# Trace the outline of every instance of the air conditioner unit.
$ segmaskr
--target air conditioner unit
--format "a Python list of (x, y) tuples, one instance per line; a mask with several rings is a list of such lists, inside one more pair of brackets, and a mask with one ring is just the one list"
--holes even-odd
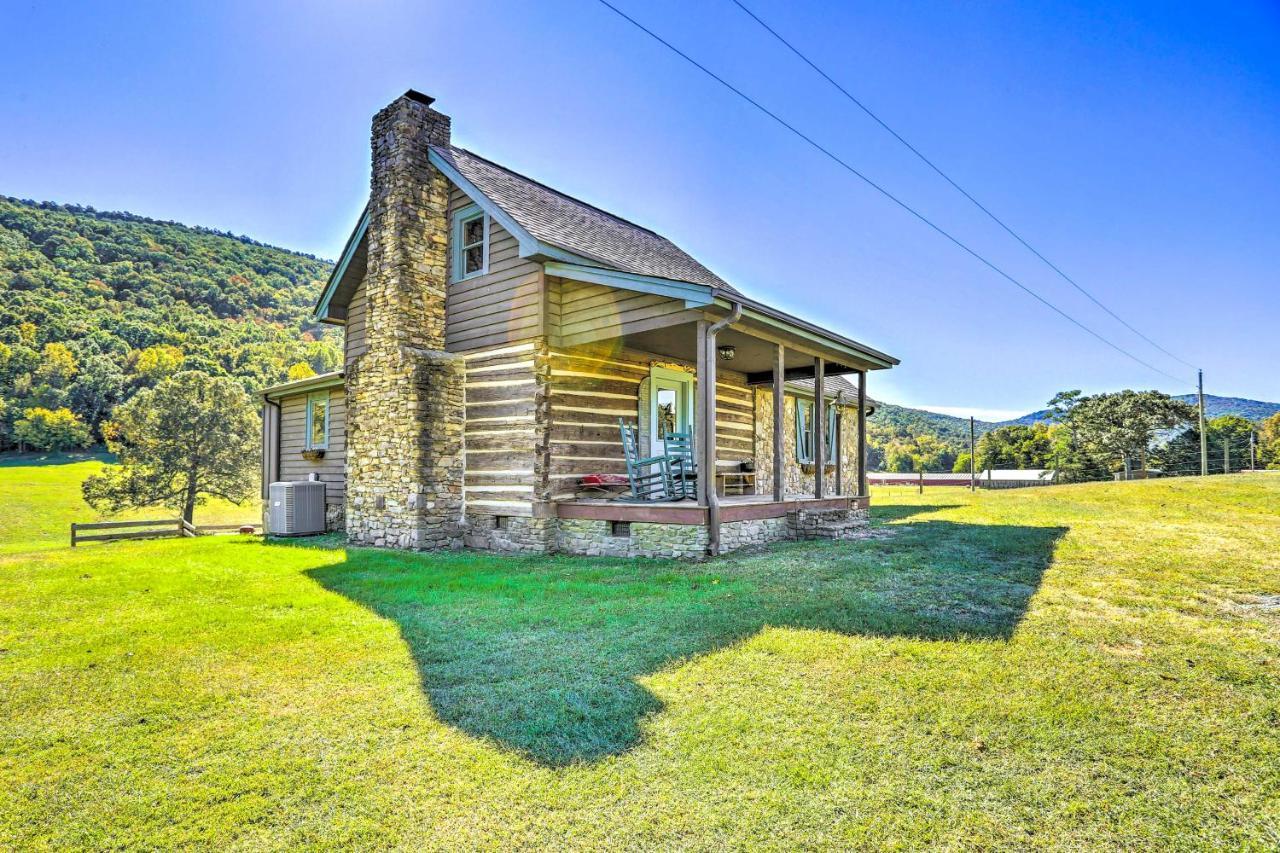
[(325, 532), (325, 520), (326, 488), (323, 482), (313, 481), (291, 482), (272, 482), (269, 487), (268, 528), (269, 535), (286, 536), (298, 536)]

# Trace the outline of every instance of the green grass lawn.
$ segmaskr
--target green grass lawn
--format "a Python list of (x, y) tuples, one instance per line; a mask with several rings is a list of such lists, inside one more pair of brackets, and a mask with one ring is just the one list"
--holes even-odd
[(878, 539), (789, 545), (703, 564), (576, 558), (509, 558), (472, 554), (414, 555), (221, 537), (49, 550), (0, 559), (0, 847), (298, 847), (909, 847), (1209, 847), (1273, 849), (1280, 844), (1280, 613), (1260, 597), (1280, 595), (1280, 476), (1241, 476), (993, 492), (895, 489), (877, 496)]
[[(105, 520), (133, 520), (176, 517), (180, 513), (164, 509), (151, 509), (131, 511), (112, 516), (96, 512), (82, 500), (79, 483), (112, 460), (106, 453), (37, 454), (0, 453), (0, 554), (21, 552), (68, 546), (70, 523)], [(258, 502), (255, 498), (242, 506), (214, 499), (195, 511), (196, 524), (226, 524), (257, 521), (260, 515)]]

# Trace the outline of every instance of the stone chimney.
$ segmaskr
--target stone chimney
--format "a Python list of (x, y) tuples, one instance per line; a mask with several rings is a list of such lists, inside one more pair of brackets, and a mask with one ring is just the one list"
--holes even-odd
[(433, 99), (411, 89), (377, 114), (372, 123), (372, 168), (365, 287), (367, 299), (366, 351), (347, 369), (346, 524), (350, 540), (357, 544), (418, 549), (445, 548), (460, 546), (463, 503), (464, 370), (461, 358), (444, 351), (449, 188), (447, 179), (429, 162), (429, 146), (450, 144), (450, 118), (430, 108)]

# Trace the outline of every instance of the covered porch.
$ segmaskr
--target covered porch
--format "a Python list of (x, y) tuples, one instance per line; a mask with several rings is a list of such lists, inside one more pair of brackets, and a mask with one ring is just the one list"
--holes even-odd
[[(721, 551), (721, 525), (793, 516), (865, 510), (868, 504), (865, 452), (868, 370), (890, 367), (894, 359), (733, 293), (680, 299), (676, 293), (610, 294), (585, 286), (593, 281), (580, 273), (563, 281), (554, 310), (561, 334), (550, 339), (552, 354), (601, 365), (599, 386), (570, 389), (557, 382), (558, 376), (582, 375), (587, 368), (557, 370), (553, 357), (550, 390), (553, 414), (560, 398), (568, 398), (573, 415), (553, 417), (553, 424), (573, 418), (577, 438), (594, 447), (589, 458), (603, 466), (609, 461), (607, 431), (616, 437), (618, 420), (638, 429), (644, 446), (659, 454), (664, 430), (692, 431), (698, 472), (694, 499), (636, 503), (568, 490), (566, 481), (553, 498), (554, 515), (564, 520), (699, 526), (706, 528), (709, 552)], [(648, 384), (636, 373), (618, 374), (623, 365), (651, 370)], [(558, 444), (552, 436), (553, 477), (573, 478), (556, 466)], [(581, 419), (598, 420), (600, 428), (588, 435)]]

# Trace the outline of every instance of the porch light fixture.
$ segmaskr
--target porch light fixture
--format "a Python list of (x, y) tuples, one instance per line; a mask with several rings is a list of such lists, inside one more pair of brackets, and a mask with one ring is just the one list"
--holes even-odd
[(733, 345), (718, 346), (718, 353), (721, 360), (729, 361), (734, 359), (736, 355), (736, 349)]

